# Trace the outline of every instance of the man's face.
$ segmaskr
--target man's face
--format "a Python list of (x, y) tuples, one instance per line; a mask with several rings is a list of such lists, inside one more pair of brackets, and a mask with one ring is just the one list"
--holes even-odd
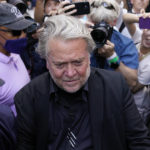
[(131, 0), (132, 5), (133, 3), (133, 8), (136, 13), (140, 13), (141, 8), (142, 9), (146, 9), (147, 5), (148, 7), (149, 1), (150, 0)]
[(149, 48), (150, 50), (150, 30), (146, 29), (144, 31), (143, 29), (142, 40), (142, 44), (145, 48)]
[(90, 59), (89, 54), (87, 50), (87, 44), (85, 40), (83, 39), (79, 39), (67, 40), (65, 41), (61, 39), (53, 39), (48, 42), (48, 46), (52, 47), (51, 48), (48, 54), (47, 61), (47, 67), (52, 77), (52, 78), (58, 87), (69, 93), (73, 93), (76, 92), (84, 85), (88, 78), (90, 74)]

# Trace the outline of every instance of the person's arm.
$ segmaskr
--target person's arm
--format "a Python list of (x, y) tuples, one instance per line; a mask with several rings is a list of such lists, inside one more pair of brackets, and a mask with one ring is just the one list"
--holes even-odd
[[(122, 74), (125, 78), (126, 79), (128, 84), (131, 88), (132, 90), (133, 85), (134, 87), (137, 81), (137, 70), (135, 69), (130, 68), (127, 66), (120, 60), (120, 63), (117, 69), (114, 69), (117, 71), (121, 73), (122, 73)], [(98, 50), (98, 52), (101, 56), (106, 58), (107, 59), (113, 55), (115, 52), (116, 54), (114, 47), (115, 49), (115, 45), (111, 42), (107, 40), (107, 42), (103, 47)], [(129, 55), (128, 57), (130, 57)]]
[(16, 150), (16, 132), (14, 127), (15, 125), (15, 117), (10, 107), (6, 105), (2, 104), (0, 104), (0, 149), (3, 150)]
[(127, 13), (123, 15), (123, 19), (126, 26), (131, 36), (133, 36), (136, 31), (136, 27), (134, 23), (138, 23), (139, 22), (139, 18), (140, 16), (136, 14), (128, 13)]
[(33, 103), (31, 100), (31, 96), (32, 98), (30, 91), (32, 90), (27, 91), (21, 90), (15, 97), (15, 103), (17, 114), (17, 146), (17, 150), (35, 150), (35, 133), (36, 135), (35, 126), (35, 121)]
[(34, 17), (35, 21), (40, 23), (41, 24), (42, 24), (44, 15), (44, 4), (43, 0), (37, 0), (36, 3), (34, 14)]
[(137, 82), (137, 70), (136, 69), (132, 69), (126, 66), (124, 63), (120, 62), (120, 64), (118, 68), (115, 70), (117, 71), (121, 73), (122, 73), (122, 74), (125, 78), (128, 84), (131, 88), (132, 90), (133, 88), (133, 86), (134, 88)]
[[(74, 9), (73, 8), (75, 8), (75, 5), (74, 4), (70, 5), (66, 5), (71, 3), (68, 1), (63, 1), (61, 2), (60, 2), (57, 9), (55, 10), (51, 10), (45, 15), (52, 16), (62, 14), (71, 15), (77, 11), (78, 10)], [(44, 20), (44, 14), (45, 16), (44, 9), (44, 4), (43, 0), (37, 0), (35, 10), (34, 16), (35, 20), (36, 21), (42, 24)], [(72, 9), (74, 10), (72, 10), (68, 12), (64, 12), (70, 9)]]
[(132, 89), (132, 92), (135, 93), (139, 91), (143, 88), (144, 88), (145, 85), (142, 84), (137, 81), (135, 85)]
[(132, 37), (134, 35), (136, 31), (136, 27), (134, 23), (139, 23), (139, 18), (141, 17), (145, 18), (150, 17), (150, 13), (145, 13), (145, 11), (143, 10), (141, 10), (141, 14), (135, 14), (129, 13), (123, 14), (123, 20), (128, 30)]
[(128, 10), (130, 10), (129, 5), (129, 4), (128, 0), (122, 0), (124, 4), (124, 8)]

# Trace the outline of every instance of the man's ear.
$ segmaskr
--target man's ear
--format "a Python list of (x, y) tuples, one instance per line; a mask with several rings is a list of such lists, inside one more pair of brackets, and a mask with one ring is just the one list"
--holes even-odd
[(47, 59), (46, 62), (46, 67), (49, 71), (49, 64)]

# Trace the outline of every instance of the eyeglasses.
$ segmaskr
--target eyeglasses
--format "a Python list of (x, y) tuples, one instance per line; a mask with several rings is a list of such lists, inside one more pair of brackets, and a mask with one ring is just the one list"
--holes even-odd
[(13, 36), (20, 36), (22, 31), (18, 30), (14, 30), (6, 29), (0, 29), (0, 31), (12, 33)]
[(111, 4), (106, 3), (108, 2), (103, 2), (99, 5), (102, 6), (107, 9), (114, 10), (115, 10), (114, 6)]

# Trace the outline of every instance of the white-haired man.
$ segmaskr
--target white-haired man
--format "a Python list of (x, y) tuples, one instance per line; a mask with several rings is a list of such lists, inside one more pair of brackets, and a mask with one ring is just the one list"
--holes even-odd
[(148, 150), (150, 149), (150, 141), (147, 129), (141, 119), (129, 89), (123, 77), (118, 72), (110, 72), (105, 70), (90, 68), (90, 53), (95, 45), (91, 37), (88, 29), (77, 18), (69, 16), (59, 15), (48, 18), (40, 35), (39, 42), (38, 51), (42, 57), (46, 59), (49, 72), (42, 75), (33, 80), (18, 93), (15, 97), (15, 101), (17, 112), (17, 129), (18, 137), (17, 150), (70, 150), (74, 149), (79, 150), (133, 150), (137, 149)]

